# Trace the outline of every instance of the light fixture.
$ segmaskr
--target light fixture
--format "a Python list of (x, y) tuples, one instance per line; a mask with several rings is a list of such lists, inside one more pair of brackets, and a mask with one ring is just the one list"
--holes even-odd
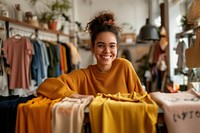
[(147, 17), (150, 17), (146, 19), (146, 24), (143, 26), (142, 27), (140, 30), (140, 32), (138, 36), (138, 41), (148, 41), (155, 40), (159, 40), (159, 37), (157, 29), (155, 26), (151, 25), (150, 16), (151, 11), (150, 8), (151, 10), (150, 4), (150, 0), (148, 0), (148, 10), (149, 8), (148, 12), (149, 16)]

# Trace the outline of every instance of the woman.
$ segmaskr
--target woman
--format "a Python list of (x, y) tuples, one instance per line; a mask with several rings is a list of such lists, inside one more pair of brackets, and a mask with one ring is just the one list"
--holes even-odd
[(128, 60), (121, 58), (117, 58), (118, 47), (119, 41), (119, 34), (121, 30), (120, 27), (116, 26), (114, 17), (113, 13), (109, 12), (103, 11), (91, 21), (87, 25), (85, 30), (89, 32), (91, 39), (91, 51), (95, 56), (98, 64), (93, 65), (89, 65), (88, 68), (75, 70), (70, 73), (61, 75), (56, 78), (49, 78), (44, 81), (39, 87), (37, 91), (38, 95), (42, 95), (54, 99), (62, 97), (81, 97), (84, 95), (92, 95), (96, 96), (98, 93), (113, 94), (119, 93), (143, 92), (142, 86), (136, 73), (132, 65)]

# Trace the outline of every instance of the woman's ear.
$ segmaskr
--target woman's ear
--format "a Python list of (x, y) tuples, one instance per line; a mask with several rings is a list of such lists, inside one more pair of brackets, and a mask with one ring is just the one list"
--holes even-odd
[(94, 45), (91, 44), (90, 47), (91, 52), (94, 53)]

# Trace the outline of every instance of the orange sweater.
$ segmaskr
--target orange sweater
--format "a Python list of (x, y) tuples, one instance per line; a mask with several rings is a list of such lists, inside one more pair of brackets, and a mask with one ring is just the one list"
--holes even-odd
[(75, 70), (68, 74), (64, 74), (56, 78), (49, 78), (44, 81), (39, 87), (37, 90), (38, 95), (41, 95), (54, 99), (62, 97), (69, 96), (74, 93), (77, 93), (85, 95), (92, 95), (96, 96), (98, 92), (99, 93), (111, 94), (115, 94), (119, 92), (124, 93), (139, 92), (143, 92), (143, 90), (139, 79), (132, 65), (128, 60), (122, 58), (118, 58), (113, 61), (112, 68), (108, 71), (103, 73), (98, 71), (96, 67), (96, 65), (91, 65), (87, 67), (89, 68), (83, 69)]

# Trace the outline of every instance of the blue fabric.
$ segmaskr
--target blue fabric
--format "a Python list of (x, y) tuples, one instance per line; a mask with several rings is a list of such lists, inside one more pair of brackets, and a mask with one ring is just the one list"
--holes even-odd
[(36, 82), (35, 86), (36, 85), (37, 86), (41, 84), (42, 82), (42, 80), (45, 76), (44, 71), (42, 71), (43, 69), (43, 65), (42, 56), (40, 44), (35, 40), (32, 40), (33, 45), (35, 53), (33, 56), (32, 61), (31, 68), (32, 80), (33, 78)]
[(58, 58), (58, 63), (56, 67), (56, 77), (62, 74), (61, 70), (60, 61), (60, 49), (59, 45), (56, 45), (57, 56)]
[(18, 104), (28, 102), (26, 101), (33, 99), (31, 98), (35, 98), (35, 96), (33, 95), (31, 95), (27, 97), (11, 96), (4, 97), (0, 96), (0, 133), (15, 133), (15, 128), (17, 113), (17, 108)]

